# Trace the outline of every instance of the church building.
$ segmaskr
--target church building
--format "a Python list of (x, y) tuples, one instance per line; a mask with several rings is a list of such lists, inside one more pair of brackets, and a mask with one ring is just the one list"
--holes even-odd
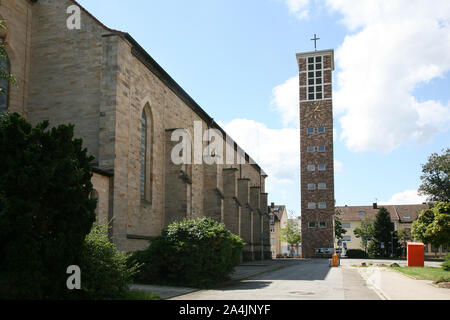
[[(260, 259), (262, 252), (269, 260), (271, 256), (268, 208), (268, 195), (265, 191), (266, 173), (226, 133), (128, 33), (108, 28), (73, 0), (2, 0), (0, 7), (0, 19), (6, 20), (7, 32), (1, 36), (9, 58), (4, 63), (17, 80), (17, 86), (7, 86), (7, 96), (0, 100), (0, 112), (18, 112), (34, 125), (48, 119), (52, 126), (71, 123), (75, 125), (75, 136), (83, 139), (84, 145), (95, 158), (93, 177), (94, 196), (98, 198), (97, 216), (99, 221), (112, 221), (111, 237), (120, 250), (133, 251), (146, 248), (150, 236), (160, 235), (162, 229), (175, 220), (208, 217), (224, 223), (234, 233), (241, 236), (246, 243), (243, 260)], [(200, 127), (201, 137), (209, 129), (215, 129), (222, 133), (225, 150), (224, 157), (243, 160), (227, 164), (217, 161), (212, 164), (194, 163), (175, 164), (170, 156), (177, 142), (173, 140), (173, 133), (180, 128), (196, 139), (194, 127)], [(199, 140), (205, 148), (208, 144)]]

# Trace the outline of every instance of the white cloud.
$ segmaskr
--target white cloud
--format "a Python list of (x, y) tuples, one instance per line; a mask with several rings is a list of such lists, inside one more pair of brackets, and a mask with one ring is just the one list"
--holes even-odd
[(335, 111), (343, 113), (340, 122), (342, 129), (341, 139), (345, 140), (347, 146), (354, 151), (367, 151), (372, 150), (388, 152), (409, 141), (424, 143), (435, 134), (447, 130), (450, 124), (450, 102), (445, 105), (433, 100), (419, 102), (412, 94), (416, 87), (435, 78), (442, 78), (450, 69), (450, 7), (447, 0), (434, 0), (431, 6), (429, 1), (393, 0), (361, 1), (339, 0), (326, 2), (331, 8), (343, 14), (343, 23), (351, 30), (360, 29), (357, 33), (347, 36), (335, 55), (340, 69), (337, 76), (338, 89), (335, 95)]
[(381, 202), (380, 204), (383, 205), (395, 205), (414, 204), (420, 204), (426, 202), (426, 197), (422, 196), (418, 194), (417, 190), (408, 190), (394, 194), (388, 201)]
[[(330, 11), (339, 13), (343, 16), (341, 21), (350, 32), (336, 51), (337, 73), (337, 88), (334, 101), (336, 114), (341, 115), (340, 122), (342, 129), (340, 138), (345, 141), (348, 148), (354, 151), (374, 151), (389, 152), (403, 144), (411, 142), (424, 143), (437, 134), (450, 128), (450, 101), (442, 103), (434, 100), (420, 101), (412, 94), (419, 85), (426, 85), (433, 79), (444, 78), (450, 70), (450, 6), (448, 0), (397, 0), (393, 1), (379, 0), (324, 0), (320, 2), (326, 5)], [(320, 10), (319, 6), (311, 7), (310, 1), (298, 0), (285, 0), (290, 12), (297, 13), (307, 10)]]
[(296, 76), (291, 78), (284, 83), (275, 87), (273, 90), (273, 97), (272, 104), (280, 114), (282, 118), (283, 125), (286, 126), (292, 124), (297, 127), (299, 126), (299, 78), (300, 77)]
[(286, 4), (288, 7), (290, 12), (300, 19), (304, 19), (308, 18), (309, 14), (309, 8), (310, 0), (285, 0)]
[(267, 191), (269, 192), (275, 188), (279, 189), (282, 186), (297, 183), (299, 180), (299, 162), (300, 158), (299, 133), (298, 129), (293, 128), (271, 129), (264, 124), (252, 120), (242, 119), (235, 119), (228, 123), (220, 123), (223, 128), (263, 169), (269, 176), (267, 183)]
[(334, 169), (335, 173), (342, 173), (344, 169), (343, 163), (342, 162), (338, 160), (334, 160)]

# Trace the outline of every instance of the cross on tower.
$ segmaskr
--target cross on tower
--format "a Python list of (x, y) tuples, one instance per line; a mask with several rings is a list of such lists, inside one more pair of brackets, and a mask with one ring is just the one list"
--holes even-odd
[(316, 50), (317, 52), (317, 40), (320, 40), (320, 38), (317, 38), (316, 34), (314, 34), (314, 38), (310, 40), (313, 41), (314, 41), (315, 52)]

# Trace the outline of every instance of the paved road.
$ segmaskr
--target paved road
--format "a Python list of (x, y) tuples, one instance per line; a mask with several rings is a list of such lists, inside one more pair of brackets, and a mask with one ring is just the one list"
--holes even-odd
[(328, 265), (328, 260), (313, 259), (309, 260), (304, 260), (295, 265), (247, 279), (223, 288), (212, 290), (204, 290), (173, 298), (173, 300), (347, 300), (379, 300), (380, 298), (375, 292), (368, 287), (356, 268), (345, 267), (339, 268), (330, 268)]

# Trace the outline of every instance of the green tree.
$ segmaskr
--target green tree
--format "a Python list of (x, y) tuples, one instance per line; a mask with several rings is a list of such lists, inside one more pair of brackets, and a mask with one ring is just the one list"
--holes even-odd
[(450, 245), (450, 202), (440, 202), (435, 204), (432, 208), (423, 210), (419, 214), (418, 219), (412, 223), (412, 233), (415, 238), (427, 244), (431, 244), (436, 247), (443, 245)]
[(280, 233), (280, 237), (281, 241), (286, 242), (292, 247), (297, 247), (297, 249), (301, 242), (301, 233), (298, 222), (294, 219), (288, 219), (288, 221), (285, 227), (281, 229)]
[(428, 158), (428, 162), (422, 166), (422, 177), (421, 175), (422, 184), (419, 188), (419, 193), (428, 197), (428, 201), (446, 202), (450, 202), (450, 147), (443, 151), (442, 155), (434, 153)]
[(338, 217), (343, 213), (338, 209), (336, 209), (335, 212), (335, 235), (336, 239), (340, 240), (343, 239), (343, 235), (347, 233), (347, 230), (342, 227), (342, 222), (340, 218)]
[(67, 293), (66, 281), (68, 276), (65, 271), (72, 265), (79, 265), (81, 249), (85, 238), (89, 232), (95, 219), (96, 200), (89, 198), (93, 188), (91, 181), (92, 176), (90, 163), (94, 158), (87, 155), (87, 150), (82, 148), (82, 139), (73, 139), (73, 126), (61, 126), (48, 130), (48, 122), (42, 123), (33, 128), (20, 114), (0, 114), (0, 279), (0, 299), (62, 299)]
[[(392, 251), (392, 241), (394, 229), (394, 223), (391, 221), (390, 214), (385, 207), (381, 207), (378, 212), (375, 219), (374, 224), (374, 232), (373, 234), (372, 245), (368, 247), (371, 254), (378, 257), (383, 256), (389, 256)], [(384, 248), (382, 248), (382, 244), (384, 244)]]
[(359, 226), (354, 229), (354, 233), (356, 237), (357, 238), (361, 238), (361, 244), (364, 249), (365, 247), (365, 252), (367, 252), (369, 243), (372, 239), (374, 236), (374, 222), (368, 219), (366, 219), (361, 222), (360, 226)]
[(412, 236), (411, 230), (409, 229), (401, 229), (397, 231), (397, 236), (399, 240), (401, 243), (401, 252), (403, 256), (406, 256), (407, 250), (407, 242), (413, 239)]

